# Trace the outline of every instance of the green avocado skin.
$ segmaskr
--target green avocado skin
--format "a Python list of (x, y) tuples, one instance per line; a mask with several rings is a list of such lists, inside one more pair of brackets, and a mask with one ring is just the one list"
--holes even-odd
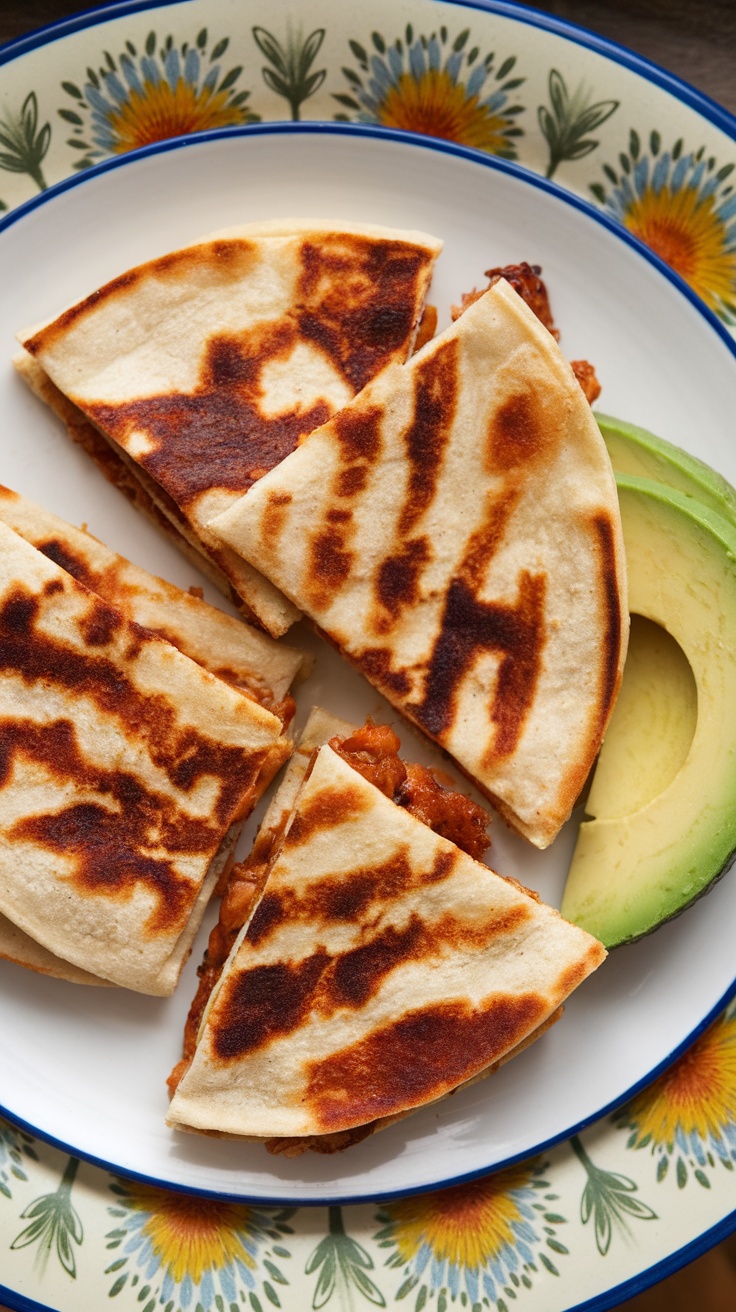
[(666, 627), (685, 653), (695, 676), (698, 700), (697, 726), (685, 763), (661, 795), (624, 817), (586, 820), (581, 825), (561, 907), (563, 915), (597, 937), (609, 948), (638, 939), (674, 917), (706, 892), (731, 865), (736, 851), (736, 525), (688, 494), (650, 479), (620, 473), (616, 475), (627, 556), (630, 610)]
[(614, 472), (642, 476), (664, 484), (689, 496), (715, 511), (736, 528), (736, 490), (719, 474), (703, 462), (647, 430), (597, 412), (595, 417), (607, 448)]

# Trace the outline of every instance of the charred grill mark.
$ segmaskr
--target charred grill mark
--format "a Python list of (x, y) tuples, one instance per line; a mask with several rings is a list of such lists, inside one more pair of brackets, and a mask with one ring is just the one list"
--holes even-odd
[(214, 336), (207, 344), (200, 383), (191, 394), (171, 393), (113, 405), (90, 403), (84, 407), (96, 423), (122, 446), (133, 432), (142, 431), (152, 440), (154, 449), (138, 457), (139, 462), (179, 505), (185, 509), (213, 485), (244, 494), (258, 477), (276, 465), (297, 446), (300, 437), (327, 421), (332, 409), (325, 400), (274, 416), (262, 415), (262, 370), (269, 361), (287, 357), (298, 340), (293, 325), (288, 323), (234, 336)]
[[(299, 342), (310, 344), (328, 359), (355, 394), (398, 353), (405, 357), (412, 332), (419, 280), (432, 258), (415, 247), (328, 235), (317, 245), (303, 242), (295, 309), (276, 323), (263, 324), (234, 335), (216, 334), (207, 341), (199, 381), (191, 393), (171, 392), (120, 404), (86, 403), (84, 409), (101, 429), (123, 446), (133, 432), (144, 432), (153, 446), (136, 460), (185, 511), (203, 493), (215, 485), (241, 494), (296, 447), (301, 438), (328, 420), (335, 408), (324, 399), (274, 416), (264, 415), (262, 377), (266, 364), (289, 356)], [(236, 239), (214, 242), (168, 256), (121, 277), (60, 317), (27, 345), (33, 354), (48, 346), (97, 304), (131, 288), (150, 275), (162, 277), (199, 264), (225, 281), (246, 271), (255, 254), (251, 244)]]
[[(216, 743), (191, 726), (178, 727), (174, 706), (161, 694), (141, 693), (116, 662), (108, 657), (74, 650), (39, 627), (40, 602), (20, 586), (6, 596), (0, 608), (0, 674), (18, 674), (27, 684), (60, 687), (75, 696), (88, 696), (107, 715), (115, 716), (129, 737), (143, 739), (153, 761), (177, 787), (187, 792), (204, 776), (214, 776), (221, 786), (214, 812), (221, 823), (228, 824), (256, 782), (267, 753)], [(123, 623), (118, 611), (98, 598), (94, 598), (98, 638), (108, 621), (113, 628)], [(148, 631), (130, 622), (126, 627), (136, 644), (158, 640)]]
[(412, 686), (411, 680), (406, 672), (392, 669), (393, 654), (390, 648), (368, 648), (355, 657), (355, 662), (365, 673), (369, 680), (380, 687), (384, 687), (397, 696), (406, 697), (410, 694)]
[(350, 465), (360, 464), (369, 466), (377, 460), (380, 455), (382, 446), (381, 425), (383, 412), (380, 407), (371, 407), (363, 410), (354, 410), (347, 409), (338, 413), (334, 420), (334, 430), (339, 442), (343, 460)]
[(488, 602), (478, 599), (491, 559), (499, 549), (520, 494), (512, 483), (500, 498), (489, 501), (485, 523), (470, 537), (457, 576), (449, 583), (440, 630), (429, 661), (422, 699), (411, 711), (421, 726), (431, 735), (441, 739), (453, 722), (459, 688), (481, 654), (488, 652), (501, 654), (496, 689), (488, 713), (496, 728), (494, 743), (486, 757), (487, 764), (514, 751), (534, 698), (546, 635), (545, 614), (546, 576), (523, 570), (519, 573), (517, 599), (514, 603)]
[(438, 1004), (415, 1011), (340, 1052), (309, 1064), (307, 1099), (323, 1131), (331, 1131), (372, 1120), (442, 1095), (496, 1060), (539, 1024), (546, 1010), (544, 1000), (534, 992), (515, 997), (502, 995), (490, 998), (477, 1010), (462, 1002)]
[(329, 524), (312, 534), (309, 540), (306, 584), (310, 602), (319, 608), (329, 605), (330, 601), (345, 585), (349, 579), (354, 557), (348, 546), (352, 536), (351, 531), (334, 524)]
[(283, 924), (299, 921), (326, 924), (330, 922), (357, 924), (376, 906), (384, 908), (413, 889), (438, 883), (450, 876), (457, 862), (456, 851), (438, 852), (430, 870), (417, 869), (410, 864), (408, 847), (403, 847), (382, 863), (320, 879), (301, 891), (283, 888), (267, 890), (249, 926), (247, 937), (252, 946), (260, 946)]
[(298, 314), (301, 332), (331, 359), (356, 394), (398, 354), (402, 360), (408, 351), (417, 306), (419, 281), (431, 262), (429, 254), (414, 247), (391, 241), (378, 241), (356, 235), (326, 234), (316, 243), (304, 242), (301, 251), (301, 271), (296, 295), (303, 307)]
[(457, 340), (452, 340), (439, 349), (427, 360), (418, 365), (414, 372), (414, 407), (412, 420), (403, 435), (409, 466), (408, 486), (398, 520), (396, 544), (378, 568), (374, 585), (377, 604), (372, 617), (372, 626), (377, 633), (387, 633), (392, 629), (403, 609), (418, 600), (421, 574), (432, 555), (428, 537), (407, 538), (433, 501), (446, 445), (449, 439), (457, 405), (458, 373), (457, 361), (459, 346)]
[(169, 853), (194, 855), (215, 849), (222, 833), (219, 828), (185, 815), (169, 798), (148, 789), (132, 775), (121, 770), (106, 770), (93, 764), (82, 754), (73, 725), (67, 719), (40, 725), (28, 720), (0, 720), (0, 789), (10, 782), (16, 761), (25, 760), (39, 765), (61, 783), (71, 782), (106, 799), (110, 806), (90, 801), (78, 803), (52, 814), (28, 816), (16, 822), (8, 832), (9, 838), (34, 842), (77, 862), (73, 876), (64, 876), (82, 892), (101, 895), (117, 900), (127, 900), (138, 883), (154, 894), (157, 903), (145, 928), (152, 934), (168, 931), (185, 922), (193, 897), (191, 883), (177, 873), (169, 859), (145, 855), (147, 850), (165, 847)]
[[(486, 918), (464, 921), (446, 913), (439, 920), (426, 923), (418, 913), (412, 913), (403, 927), (389, 924), (353, 948), (332, 956), (323, 946), (297, 964), (259, 965), (241, 971), (224, 1004), (221, 1021), (215, 1026), (215, 1046), (219, 1056), (240, 1057), (277, 1037), (293, 1032), (315, 1015), (326, 1021), (339, 1010), (361, 1010), (377, 994), (391, 973), (410, 962), (440, 961), (447, 948), (483, 951), (496, 937), (513, 933), (530, 915), (527, 905), (521, 904), (496, 914), (492, 910)], [(257, 911), (247, 935), (252, 946), (265, 940), (277, 925), (292, 918), (292, 902), (301, 905), (301, 900), (279, 894), (271, 898), (261, 917)], [(278, 1029), (274, 1027), (271, 999), (266, 996), (262, 983), (267, 977), (276, 980), (280, 989), (281, 972), (294, 982), (299, 1004), (279, 1017)], [(244, 1025), (242, 999), (247, 998), (248, 1024)], [(306, 900), (318, 903), (318, 893), (315, 888)]]
[(216, 1056), (223, 1061), (239, 1058), (261, 1047), (276, 1038), (298, 1029), (309, 1012), (315, 987), (330, 961), (323, 949), (319, 951), (297, 964), (277, 963), (242, 972), (223, 986), (223, 997), (217, 1008), (221, 1018), (213, 1030), (213, 1046)]
[(98, 575), (90, 570), (86, 562), (79, 557), (75, 556), (66, 544), (56, 539), (49, 540), (33, 543), (39, 551), (50, 560), (71, 575), (79, 582), (94, 592), (97, 588), (99, 581)]
[(430, 541), (424, 536), (404, 543), (400, 551), (384, 560), (378, 570), (376, 589), (377, 598), (382, 608), (374, 617), (374, 628), (380, 633), (388, 633), (404, 607), (417, 602), (419, 594), (419, 580), (424, 567), (431, 557)]
[(412, 421), (403, 438), (410, 463), (409, 485), (405, 502), (399, 520), (399, 533), (403, 538), (411, 531), (433, 500), (445, 450), (450, 434), (457, 407), (459, 342), (454, 338), (432, 354), (428, 360), (417, 366), (414, 372), (414, 413)]
[(422, 701), (412, 709), (418, 721), (433, 737), (441, 737), (452, 724), (459, 687), (479, 656), (486, 652), (502, 652), (495, 695), (488, 712), (497, 729), (491, 756), (500, 758), (514, 750), (533, 700), (541, 666), (541, 655), (544, 639), (544, 609), (547, 579), (521, 571), (517, 601), (511, 605), (479, 601), (463, 579), (454, 578), (448, 590), (441, 631), (431, 657)]
[(86, 615), (79, 621), (79, 628), (87, 644), (92, 647), (109, 645), (113, 638), (124, 622), (123, 616), (108, 605), (96, 598), (91, 599), (90, 608)]
[(547, 413), (543, 398), (530, 389), (508, 397), (492, 414), (486, 441), (486, 464), (490, 473), (504, 473), (528, 467), (545, 456), (551, 443), (556, 440), (558, 426)]
[(316, 833), (325, 830), (329, 831), (337, 824), (348, 822), (359, 818), (370, 805), (361, 789), (348, 784), (344, 787), (328, 787), (321, 790), (304, 802), (294, 819), (287, 833), (283, 850), (299, 846), (312, 839)]

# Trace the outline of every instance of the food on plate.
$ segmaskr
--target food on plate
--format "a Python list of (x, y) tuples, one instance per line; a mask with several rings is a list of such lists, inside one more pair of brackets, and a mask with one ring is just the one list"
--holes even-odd
[[(682, 492), (636, 475), (617, 476), (628, 565), (631, 611), (665, 629), (683, 653), (667, 651), (663, 639), (648, 631), (633, 646), (632, 690), (622, 689), (622, 721), (617, 727), (615, 713), (585, 805), (589, 816), (581, 825), (563, 897), (562, 913), (611, 947), (642, 937), (686, 908), (730, 867), (736, 848), (736, 776), (732, 767), (736, 750), (736, 528), (715, 511)], [(637, 786), (612, 786), (632, 768), (629, 726), (654, 712), (667, 733), (669, 758), (649, 739), (634, 776)], [(651, 674), (652, 645), (656, 642), (655, 655), (666, 664)]]
[(2, 770), (0, 774), (0, 914), (57, 958), (83, 971), (140, 992), (165, 995), (173, 991), (212, 890), (230, 856), (241, 823), (290, 751), (280, 719), (249, 696), (211, 674), (161, 638), (91, 591), (8, 526), (0, 522), (0, 716), (2, 720)]
[(625, 564), (615, 483), (608, 455), (587, 402), (551, 334), (503, 279), (404, 365), (390, 366), (334, 418), (304, 439), (298, 448), (210, 526), (224, 542), (268, 576), (396, 707), (447, 751), (516, 829), (538, 847), (548, 846), (569, 814), (592, 765), (618, 691), (628, 632)]
[(79, 529), (22, 495), (0, 486), (0, 520), (100, 597), (117, 607), (128, 620), (137, 622), (162, 637), (213, 674), (248, 693), (288, 724), (294, 710), (289, 690), (305, 659), (302, 652), (223, 612), (198, 596), (155, 576), (109, 548), (90, 533)]
[(445, 835), (452, 834), (476, 850), (487, 843), (481, 809), (456, 793), (422, 796), (421, 767), (406, 766), (397, 755), (397, 740), (387, 726), (370, 726), (319, 747), (276, 803), (257, 847), (264, 870), (226, 962), (206, 998), (191, 1062), (180, 1072), (167, 1119), (173, 1127), (264, 1139), (273, 1152), (336, 1151), (481, 1075), (531, 1039), (556, 1016), (563, 1001), (605, 957), (604, 948), (515, 881), (500, 877)]
[(680, 448), (644, 429), (600, 413), (595, 414), (615, 472), (643, 476), (665, 484), (693, 497), (736, 525), (736, 490), (716, 471)]
[[(460, 306), (452, 306), (452, 318), (454, 322), (472, 304), (501, 279), (506, 280), (522, 298), (538, 319), (558, 342), (560, 334), (554, 323), (546, 285), (540, 276), (542, 272), (541, 266), (522, 262), (517, 264), (491, 268), (484, 275), (490, 280), (486, 288), (462, 294)], [(590, 405), (600, 396), (601, 390), (593, 365), (585, 360), (574, 360), (569, 363)]]
[[(0, 520), (96, 594), (116, 607), (127, 618), (155, 632), (210, 672), (241, 689), (279, 717), (286, 728), (295, 708), (288, 690), (303, 661), (302, 653), (227, 615), (193, 595), (153, 575), (111, 550), (90, 534), (71, 525), (29, 499), (0, 486)], [(105, 981), (63, 961), (0, 914), (0, 956), (27, 967), (78, 982), (101, 984)], [(231, 826), (231, 840), (237, 836), (237, 826)]]
[[(434, 262), (443, 243), (425, 234), (358, 224), (338, 225), (319, 220), (287, 220), (229, 229), (125, 272), (48, 323), (18, 335), (38, 367), (94, 427), (110, 447), (102, 466), (110, 474), (110, 460), (125, 467), (121, 477), (137, 505), (158, 511), (154, 518), (202, 559), (212, 578), (274, 635), (281, 635), (298, 616), (297, 608), (207, 529), (208, 521), (228, 507), (297, 444), (301, 437), (329, 418), (390, 362), (404, 360), (412, 348)], [(67, 415), (70, 430), (93, 455), (97, 444), (76, 415)], [(37, 373), (20, 368), (39, 393), (45, 388)]]

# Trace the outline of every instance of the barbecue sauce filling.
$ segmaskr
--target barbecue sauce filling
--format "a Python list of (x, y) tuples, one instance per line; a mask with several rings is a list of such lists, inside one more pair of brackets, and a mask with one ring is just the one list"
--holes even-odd
[[(367, 781), (442, 837), (447, 839), (476, 860), (480, 860), (490, 843), (487, 831), (489, 817), (485, 810), (464, 795), (442, 785), (429, 767), (404, 762), (398, 755), (400, 740), (391, 727), (368, 722), (349, 737), (333, 737), (328, 744), (340, 757)], [(182, 1060), (175, 1066), (167, 1082), (171, 1096), (192, 1061), (203, 1014), (237, 936), (265, 885), (272, 862), (281, 844), (288, 816), (285, 812), (280, 826), (259, 834), (249, 857), (231, 869), (222, 899), (218, 922), (211, 931), (204, 959), (198, 970), (199, 984), (185, 1024)]]

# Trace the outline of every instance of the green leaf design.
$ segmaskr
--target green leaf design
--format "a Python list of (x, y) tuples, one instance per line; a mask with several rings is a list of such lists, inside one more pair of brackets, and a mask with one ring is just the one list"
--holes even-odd
[(47, 185), (40, 166), (47, 153), (51, 138), (51, 125), (47, 122), (38, 131), (38, 104), (35, 92), (31, 91), (24, 101), (17, 117), (0, 118), (0, 146), (5, 147), (0, 156), (0, 167), (10, 172), (28, 174), (40, 190), (45, 190)]
[(546, 176), (550, 179), (562, 162), (581, 159), (596, 149), (599, 143), (596, 139), (585, 137), (598, 128), (618, 109), (619, 101), (607, 100), (591, 103), (588, 93), (581, 84), (571, 96), (564, 78), (558, 70), (551, 69), (548, 78), (548, 91), (550, 106), (540, 105), (537, 112), (539, 128), (548, 145), (549, 155)]
[(342, 1306), (352, 1307), (352, 1290), (355, 1290), (376, 1307), (385, 1308), (384, 1296), (366, 1272), (373, 1269), (373, 1261), (365, 1248), (345, 1232), (341, 1207), (331, 1206), (329, 1210), (329, 1232), (319, 1243), (310, 1255), (304, 1270), (308, 1275), (320, 1270), (311, 1305), (317, 1312), (326, 1305), (338, 1288)]
[(324, 40), (325, 29), (317, 28), (304, 39), (300, 30), (294, 31), (288, 26), (286, 38), (283, 43), (272, 33), (258, 25), (251, 30), (254, 40), (271, 67), (262, 67), (262, 75), (267, 87), (288, 101), (293, 122), (298, 121), (302, 104), (316, 92), (325, 80), (326, 69), (310, 71)]
[[(574, 1135), (570, 1142), (587, 1175), (580, 1206), (581, 1220), (584, 1226), (593, 1218), (596, 1245), (601, 1256), (605, 1256), (609, 1250), (615, 1229), (627, 1234), (631, 1233), (626, 1217), (642, 1220), (656, 1219), (657, 1215), (649, 1206), (633, 1196), (639, 1187), (628, 1177), (596, 1167), (586, 1152), (579, 1137)], [(548, 1241), (554, 1251), (558, 1251), (552, 1243)]]
[(30, 1224), (12, 1241), (11, 1250), (16, 1250), (38, 1243), (38, 1264), (44, 1271), (53, 1248), (64, 1271), (72, 1278), (76, 1278), (76, 1262), (73, 1244), (80, 1246), (83, 1241), (82, 1223), (71, 1202), (71, 1191), (79, 1164), (77, 1159), (70, 1157), (58, 1188), (54, 1193), (41, 1196), (28, 1206), (21, 1215), (21, 1219), (30, 1219)]

